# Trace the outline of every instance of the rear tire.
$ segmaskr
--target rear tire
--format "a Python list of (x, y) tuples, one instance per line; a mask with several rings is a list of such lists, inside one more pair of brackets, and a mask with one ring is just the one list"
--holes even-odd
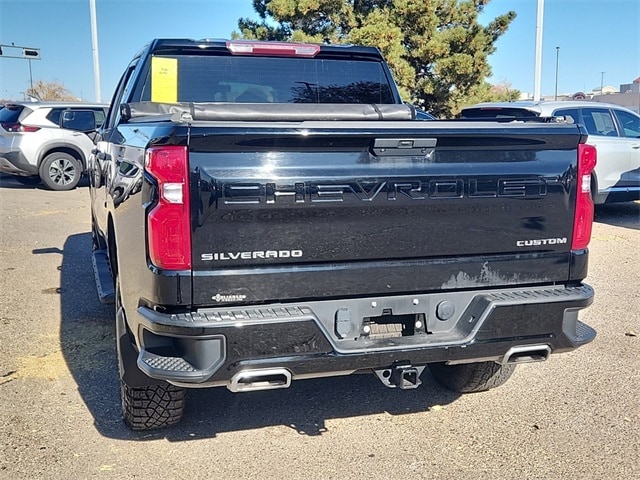
[(80, 161), (71, 155), (63, 152), (55, 152), (46, 156), (41, 163), (39, 171), (40, 178), (43, 184), (48, 188), (52, 190), (59, 191), (70, 190), (76, 187), (82, 175), (82, 165)]
[(131, 429), (137, 431), (156, 429), (174, 425), (180, 422), (183, 415), (185, 403), (185, 390), (169, 384), (163, 385), (154, 385), (138, 387), (131, 387), (121, 380), (121, 390), (122, 410), (125, 423)]
[(448, 365), (444, 363), (438, 363), (428, 364), (429, 369), (438, 383), (451, 390), (462, 393), (469, 393), (485, 391), (499, 386), (505, 383), (511, 376), (515, 370), (516, 365), (511, 364), (501, 365), (494, 362), (481, 362), (475, 363), (452, 365)]
[[(124, 369), (137, 369), (136, 361), (137, 353), (129, 338), (118, 339), (117, 349), (118, 363), (120, 370), (120, 388), (122, 413), (125, 424), (134, 431), (157, 429), (174, 425), (180, 422), (184, 413), (186, 393), (185, 389), (166, 383), (157, 384), (150, 380), (149, 385), (140, 384), (145, 382), (143, 374), (138, 371), (136, 385), (129, 385), (124, 379)], [(115, 288), (116, 322), (123, 321), (126, 326), (125, 313), (122, 306), (119, 282), (116, 276)], [(123, 336), (128, 337), (125, 326), (123, 326)]]

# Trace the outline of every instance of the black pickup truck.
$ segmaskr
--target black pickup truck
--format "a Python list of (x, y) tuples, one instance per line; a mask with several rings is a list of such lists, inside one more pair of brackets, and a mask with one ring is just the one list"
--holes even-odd
[(588, 181), (595, 162), (595, 149), (585, 144), (586, 132), (580, 125), (559, 122), (421, 121), (424, 115), (402, 102), (387, 66), (376, 48), (243, 41), (153, 40), (133, 59), (122, 77), (89, 162), (94, 268), (101, 301), (114, 302), (124, 422), (138, 430), (174, 425), (182, 418), (186, 388), (223, 386), (234, 392), (287, 388), (294, 380), (372, 372), (389, 388), (418, 388), (425, 365), (440, 384), (460, 392), (482, 391), (505, 383), (518, 363), (546, 360), (551, 353), (568, 352), (594, 339), (595, 331), (578, 320), (578, 312), (592, 302), (593, 290), (585, 283), (593, 210)]

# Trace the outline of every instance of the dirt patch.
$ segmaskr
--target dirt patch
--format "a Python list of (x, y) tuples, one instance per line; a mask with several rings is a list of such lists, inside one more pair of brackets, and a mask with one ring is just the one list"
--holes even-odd
[(59, 350), (46, 355), (38, 357), (24, 357), (20, 359), (20, 368), (13, 374), (14, 378), (21, 379), (38, 379), (55, 380), (64, 376), (69, 376), (70, 372), (66, 362), (60, 350)]

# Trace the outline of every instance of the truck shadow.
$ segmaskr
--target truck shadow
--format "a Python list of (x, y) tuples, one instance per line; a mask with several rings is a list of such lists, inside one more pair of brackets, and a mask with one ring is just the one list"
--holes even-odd
[(596, 205), (594, 221), (600, 223), (632, 229), (640, 230), (640, 201), (634, 202), (616, 203), (600, 205)]
[[(40, 181), (37, 177), (28, 177), (22, 178), (0, 173), (0, 188), (9, 189), (38, 190), (48, 190)], [(84, 174), (83, 176), (75, 188), (87, 188), (89, 185), (89, 178)]]
[(294, 382), (289, 389), (241, 394), (234, 394), (223, 388), (189, 390), (187, 397), (187, 406), (183, 422), (172, 428), (140, 433), (130, 431), (121, 420), (115, 340), (113, 305), (103, 305), (98, 302), (91, 263), (91, 240), (89, 232), (68, 237), (62, 251), (55, 249), (39, 249), (33, 253), (61, 253), (61, 319), (60, 336), (63, 355), (77, 386), (80, 395), (94, 419), (95, 427), (104, 437), (144, 441), (165, 438), (171, 441), (181, 441), (215, 437), (219, 433), (279, 426), (289, 427), (301, 435), (321, 435), (328, 430), (326, 420), (385, 413), (395, 415), (429, 412), (434, 406), (449, 404), (460, 396), (437, 386), (426, 369), (422, 375), (423, 384), (418, 389), (406, 391), (387, 389), (372, 375), (361, 375)]

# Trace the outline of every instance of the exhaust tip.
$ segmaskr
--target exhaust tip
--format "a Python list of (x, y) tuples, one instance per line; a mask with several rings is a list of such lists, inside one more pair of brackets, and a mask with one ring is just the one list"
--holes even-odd
[(530, 345), (528, 346), (521, 346), (513, 347), (508, 350), (503, 359), (502, 364), (516, 364), (546, 361), (551, 353), (551, 349), (549, 345)]
[(269, 390), (287, 388), (291, 385), (292, 376), (290, 371), (284, 368), (274, 368), (270, 369), (252, 370), (239, 372), (233, 376), (230, 383), (227, 388), (234, 393), (264, 390)]

